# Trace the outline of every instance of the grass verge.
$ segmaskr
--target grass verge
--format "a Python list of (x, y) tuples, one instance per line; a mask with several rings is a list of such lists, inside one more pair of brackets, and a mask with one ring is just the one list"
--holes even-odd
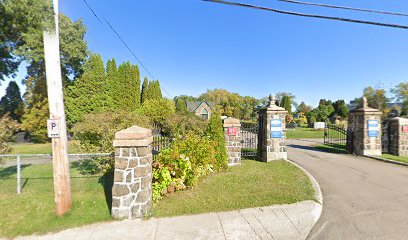
[(275, 204), (286, 204), (293, 203), (305, 200), (314, 200), (314, 190), (307, 176), (297, 167), (285, 161), (274, 161), (270, 163), (266, 163), (249, 160), (244, 160), (242, 165), (229, 168), (227, 172), (214, 174), (202, 180), (195, 188), (170, 194), (154, 205), (152, 212), (155, 217), (163, 217), (225, 211), (248, 208), (267, 206)]
[[(55, 209), (53, 190), (52, 167), (51, 163), (42, 165), (27, 165), (22, 167), (23, 185), (22, 193), (18, 196), (15, 192), (16, 188), (15, 169), (5, 168), (0, 168), (0, 236), (9, 237), (34, 234), (41, 234), (98, 222), (111, 220), (109, 211), (110, 207), (112, 176), (101, 177), (96, 175), (88, 175), (81, 173), (80, 168), (71, 167), (71, 178), (73, 206), (70, 212), (62, 217), (57, 217), (53, 214)], [(202, 180), (195, 188), (170, 194), (154, 206), (152, 211), (155, 217), (160, 217), (223, 211), (280, 204), (287, 204), (305, 200), (314, 200), (314, 190), (307, 176), (300, 169), (285, 161), (277, 161), (266, 163), (249, 160), (244, 160), (242, 165), (229, 168), (227, 172), (213, 174)]]
[(110, 220), (110, 202), (111, 176), (103, 176), (82, 174), (80, 170), (72, 167), (70, 172), (72, 193), (73, 206), (69, 213), (61, 217), (56, 217), (54, 213), (55, 206), (53, 189), (52, 164), (43, 164), (41, 165), (22, 165), (22, 191), (20, 195), (16, 195), (16, 182), (15, 169), (12, 167), (0, 168), (0, 236), (9, 237), (13, 237), (21, 235), (40, 234), (50, 232), (97, 222)]
[(405, 163), (408, 163), (408, 157), (398, 156), (393, 155), (389, 154), (382, 154), (382, 156), (380, 157), (387, 159), (401, 162)]
[(286, 131), (286, 135), (287, 139), (307, 138), (323, 138), (324, 136), (324, 131), (322, 130), (315, 130), (312, 128), (294, 128), (296, 129)]

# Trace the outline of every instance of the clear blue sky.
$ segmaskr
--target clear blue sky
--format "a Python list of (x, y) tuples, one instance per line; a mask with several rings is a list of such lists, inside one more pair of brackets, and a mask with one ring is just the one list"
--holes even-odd
[[(244, 95), (261, 97), (281, 91), (291, 92), (296, 95), (296, 100), (316, 106), (320, 98), (350, 100), (362, 94), (362, 89), (367, 86), (382, 87), (388, 88), (401, 82), (408, 81), (408, 30), (396, 29), (284, 15), (256, 10), (208, 3), (197, 0), (139, 0), (135, 1), (87, 0), (99, 16), (109, 20), (135, 53), (160, 82), (163, 88), (172, 96), (183, 94), (195, 96), (209, 89), (222, 88)], [(119, 62), (129, 60), (133, 63), (138, 63), (110, 30), (93, 16), (82, 0), (60, 0), (60, 10), (73, 19), (83, 18), (88, 30), (86, 37), (90, 50), (101, 54), (105, 61), (113, 57)], [(259, 1), (241, 0), (244, 2), (290, 10), (403, 24), (408, 25), (408, 17), (392, 17), (379, 15), (301, 6), (270, 0)], [(391, 11), (408, 12), (408, 2), (404, 0), (387, 1), (379, 0), (344, 1), (338, 0), (307, 0), (312, 1)], [(0, 88), (0, 96), (4, 93), (5, 83)], [(21, 71), (17, 80), (21, 79), (25, 73)], [(142, 70), (142, 75), (148, 74)]]

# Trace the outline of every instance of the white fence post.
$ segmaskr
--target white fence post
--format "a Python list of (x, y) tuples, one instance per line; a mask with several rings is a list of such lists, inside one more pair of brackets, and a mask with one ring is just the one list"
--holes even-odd
[(20, 194), (21, 192), (21, 160), (20, 155), (17, 155), (17, 194)]

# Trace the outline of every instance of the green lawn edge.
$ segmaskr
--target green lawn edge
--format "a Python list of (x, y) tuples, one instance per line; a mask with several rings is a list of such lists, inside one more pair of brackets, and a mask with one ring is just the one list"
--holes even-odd
[[(151, 212), (151, 217), (162, 217), (198, 214), (212, 212), (219, 212), (281, 204), (289, 204), (307, 200), (315, 201), (313, 186), (308, 177), (301, 169), (286, 161), (282, 160), (267, 163), (251, 160), (243, 160), (241, 165), (228, 168), (225, 172), (214, 173), (202, 179), (196, 187), (170, 194), (154, 205)], [(30, 178), (20, 195), (15, 194), (15, 174), (1, 176), (0, 183), (0, 225), (0, 237), (13, 237), (36, 234), (44, 234), (101, 222), (112, 221), (109, 210), (111, 197), (110, 193), (112, 176), (106, 177), (82, 175), (77, 168), (71, 168), (71, 175), (73, 206), (69, 213), (61, 217), (56, 217), (54, 213), (54, 202), (52, 172), (52, 164), (34, 165), (22, 169), (23, 177)]]
[(267, 163), (251, 160), (243, 160), (242, 165), (229, 168), (227, 172), (213, 174), (213, 175), (202, 180), (199, 185), (189, 190), (172, 193), (164, 197), (164, 199), (154, 204), (151, 213), (152, 217), (168, 217), (186, 215), (193, 215), (214, 212), (222, 212), (248, 208), (261, 207), (279, 204), (289, 204), (307, 200), (316, 201), (314, 189), (309, 177), (298, 167), (284, 160), (275, 161)]

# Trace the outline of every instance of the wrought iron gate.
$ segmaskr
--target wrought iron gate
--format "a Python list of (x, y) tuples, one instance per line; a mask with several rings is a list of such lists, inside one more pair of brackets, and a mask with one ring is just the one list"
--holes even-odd
[(258, 149), (257, 151), (258, 145), (258, 124), (256, 123), (241, 123), (241, 141), (242, 145), (241, 152), (241, 156), (249, 156), (254, 157), (258, 155)]
[(324, 145), (344, 150), (348, 150), (347, 148), (348, 144), (350, 147), (350, 140), (351, 142), (350, 136), (353, 135), (348, 133), (347, 129), (344, 128), (337, 125), (330, 124), (326, 124), (324, 131)]

